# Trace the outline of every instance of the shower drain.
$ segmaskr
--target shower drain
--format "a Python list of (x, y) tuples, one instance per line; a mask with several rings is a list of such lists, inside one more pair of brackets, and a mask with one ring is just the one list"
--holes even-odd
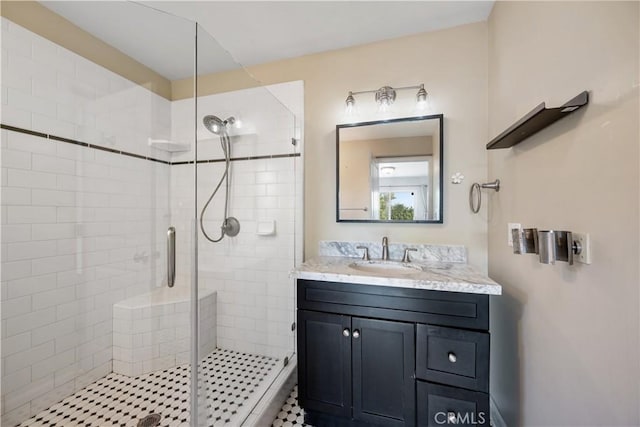
[(157, 414), (151, 414), (139, 420), (137, 427), (157, 427), (160, 423), (161, 419), (161, 415)]

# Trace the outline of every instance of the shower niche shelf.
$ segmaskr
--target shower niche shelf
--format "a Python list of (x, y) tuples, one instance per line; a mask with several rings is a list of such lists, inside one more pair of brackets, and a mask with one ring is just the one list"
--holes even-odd
[(519, 120), (489, 142), (486, 147), (487, 150), (509, 148), (517, 144), (557, 121), (576, 111), (588, 103), (589, 96), (587, 91), (583, 91), (575, 97), (568, 101), (560, 107), (551, 108), (547, 108), (544, 102), (540, 104)]
[(162, 151), (173, 153), (190, 151), (191, 148), (189, 144), (175, 142), (173, 141), (161, 139), (148, 139), (148, 145), (153, 148)]

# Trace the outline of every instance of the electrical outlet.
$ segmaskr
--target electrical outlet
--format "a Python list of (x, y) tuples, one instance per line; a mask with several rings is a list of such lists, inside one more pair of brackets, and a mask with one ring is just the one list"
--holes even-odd
[(581, 254), (574, 254), (574, 262), (577, 262), (585, 264), (591, 264), (592, 262), (591, 257), (590, 238), (589, 234), (573, 232), (572, 237), (573, 241), (578, 243), (581, 247)]
[(515, 229), (522, 230), (522, 227), (520, 223), (508, 223), (508, 246), (513, 247), (513, 240), (512, 231), (510, 230)]

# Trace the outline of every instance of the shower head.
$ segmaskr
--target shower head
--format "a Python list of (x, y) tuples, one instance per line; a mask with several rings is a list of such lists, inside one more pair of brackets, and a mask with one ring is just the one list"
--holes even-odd
[(203, 118), (203, 123), (206, 128), (211, 132), (217, 135), (221, 134), (221, 130), (225, 127), (225, 123), (221, 119), (216, 116), (212, 115), (208, 115)]
[(225, 130), (227, 125), (231, 125), (235, 123), (236, 119), (232, 116), (224, 120), (223, 120), (218, 117), (214, 115), (208, 115), (203, 118), (203, 123), (206, 128), (211, 132), (217, 135), (219, 135)]

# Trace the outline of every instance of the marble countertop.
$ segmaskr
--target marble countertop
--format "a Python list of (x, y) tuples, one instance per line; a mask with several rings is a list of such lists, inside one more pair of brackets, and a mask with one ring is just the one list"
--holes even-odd
[(468, 293), (500, 295), (502, 290), (500, 285), (488, 277), (467, 264), (458, 262), (411, 262), (410, 266), (422, 268), (412, 272), (395, 275), (388, 273), (379, 273), (359, 270), (351, 267), (352, 263), (364, 263), (360, 258), (328, 256), (321, 256), (304, 262), (301, 266), (292, 272), (293, 277), (302, 279), (373, 285)]

